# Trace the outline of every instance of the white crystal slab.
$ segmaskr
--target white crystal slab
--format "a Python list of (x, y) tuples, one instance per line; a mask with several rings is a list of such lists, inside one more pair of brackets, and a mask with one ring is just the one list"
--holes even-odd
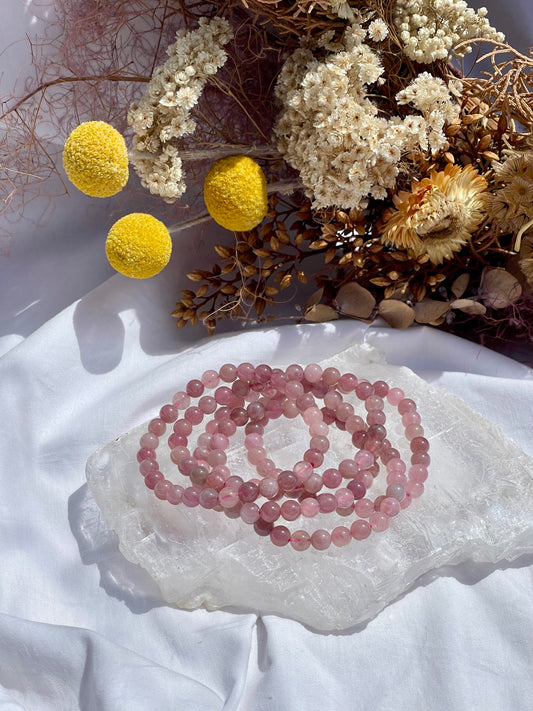
[[(392, 520), (388, 530), (342, 548), (331, 547), (326, 551), (295, 552), (291, 547), (277, 548), (267, 539), (256, 536), (252, 527), (213, 511), (161, 503), (145, 486), (136, 461), (139, 436), (147, 430), (144, 424), (101, 448), (87, 462), (88, 484), (108, 529), (117, 532), (121, 554), (149, 572), (167, 602), (186, 609), (207, 608), (231, 608), (283, 615), (323, 631), (342, 630), (369, 619), (411, 587), (422, 576), (438, 568), (464, 562), (491, 563), (510, 561), (533, 551), (533, 461), (495, 427), (458, 398), (429, 385), (407, 368), (387, 365), (378, 352), (365, 344), (352, 347), (320, 364), (332, 365), (373, 381), (380, 379), (400, 388), (417, 402), (426, 436), (430, 440), (432, 461), (424, 495)], [(269, 424), (264, 443), (271, 457), (285, 467), (300, 459), (310, 438), (301, 420), (282, 419)], [(354, 455), (348, 434), (330, 427), (331, 448), (323, 467)], [(329, 514), (290, 523), (288, 528), (332, 528), (336, 525), (350, 525), (351, 520)], [(398, 413), (386, 407), (388, 437), (406, 458), (408, 454)], [(238, 441), (227, 458), (233, 472), (255, 475)], [(166, 477), (179, 483), (181, 476), (170, 460), (163, 437), (157, 458)], [(369, 493), (373, 499), (387, 487), (380, 473)], [(167, 401), (184, 383), (172, 383)], [(363, 414), (360, 402), (355, 413)]]

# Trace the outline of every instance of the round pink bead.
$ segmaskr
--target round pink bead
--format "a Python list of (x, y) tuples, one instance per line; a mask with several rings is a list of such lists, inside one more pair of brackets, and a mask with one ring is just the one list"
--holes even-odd
[(318, 436), (322, 436), (326, 437), (329, 432), (329, 428), (327, 424), (322, 421), (320, 422), (313, 422), (309, 428), (309, 432), (312, 437)]
[(373, 384), (374, 390), (374, 394), (382, 398), (386, 397), (389, 391), (389, 385), (384, 381), (377, 381)]
[(340, 371), (336, 368), (332, 367), (327, 367), (323, 372), (322, 377), (322, 381), (325, 385), (330, 386), (335, 385), (338, 381), (341, 375)]
[(224, 364), (220, 369), (220, 378), (225, 382), (233, 382), (237, 376), (237, 368), (232, 364)]
[(341, 392), (346, 393), (353, 392), (357, 385), (358, 381), (355, 375), (350, 373), (344, 373), (339, 379), (337, 384), (338, 388)]
[(408, 412), (416, 411), (416, 404), (413, 400), (408, 398), (405, 398), (399, 402), (398, 407), (398, 411), (400, 415), (404, 415)]
[(203, 419), (203, 413), (198, 407), (192, 406), (186, 410), (184, 415), (186, 420), (193, 425), (197, 425), (201, 423)]
[(159, 438), (154, 434), (149, 431), (141, 436), (139, 443), (141, 448), (145, 447), (150, 448), (155, 450), (158, 446), (159, 442)]
[(317, 500), (319, 504), (319, 508), (321, 513), (331, 513), (336, 510), (337, 506), (337, 501), (336, 497), (332, 494), (326, 493), (318, 495)]
[(295, 399), (299, 397), (305, 393), (304, 388), (301, 382), (292, 380), (289, 380), (285, 386), (285, 392), (287, 396)]
[(202, 396), (198, 402), (198, 406), (204, 414), (212, 414), (217, 408), (217, 403), (214, 397), (208, 396)]
[(345, 423), (346, 429), (350, 434), (354, 434), (354, 433), (359, 431), (363, 431), (363, 432), (367, 430), (367, 426), (364, 421), (361, 417), (356, 415), (352, 415), (347, 419)]
[(300, 515), (300, 504), (296, 501), (292, 499), (288, 499), (281, 505), (280, 510), (281, 515), (285, 520), (289, 521), (293, 521), (297, 519)]
[(270, 459), (266, 458), (260, 461), (256, 466), (256, 469), (259, 475), (263, 477), (275, 475), (276, 466), (274, 462)]
[(411, 464), (420, 464), (427, 467), (431, 463), (431, 458), (427, 452), (423, 452), (417, 451), (412, 454), (411, 459)]
[(368, 518), (374, 511), (374, 504), (371, 500), (367, 498), (363, 498), (355, 502), (354, 507), (355, 512), (359, 517), (364, 518)]
[(405, 398), (404, 391), (399, 388), (391, 388), (387, 394), (387, 399), (389, 403), (393, 406), (398, 406), (401, 401)]
[(299, 551), (305, 551), (310, 547), (311, 543), (311, 538), (307, 532), (302, 530), (297, 531), (293, 532), (290, 539), (290, 543), (294, 550)]
[(324, 486), (331, 489), (336, 488), (339, 486), (342, 480), (342, 476), (339, 470), (332, 468), (327, 468), (323, 473), (322, 478)]
[(183, 446), (177, 446), (172, 449), (170, 453), (170, 457), (173, 463), (178, 464), (182, 459), (186, 458), (190, 458), (190, 452), (188, 448)]
[(310, 383), (318, 383), (322, 376), (322, 369), (319, 365), (315, 364), (310, 364), (305, 367), (304, 372), (305, 379)]
[(182, 501), (182, 497), (184, 490), (183, 486), (175, 485), (171, 485), (168, 491), (166, 497), (168, 502), (173, 505), (179, 505)]
[(200, 380), (194, 379), (187, 383), (186, 389), (187, 395), (194, 398), (198, 398), (203, 394), (204, 390), (204, 384)]
[(276, 479), (272, 477), (266, 477), (260, 481), (259, 486), (261, 495), (266, 498), (270, 499), (274, 497), (278, 494), (279, 488), (278, 483)]
[(218, 503), (218, 495), (217, 490), (207, 487), (200, 492), (199, 497), (199, 502), (202, 507), (207, 509), (211, 509), (215, 507)]
[(388, 516), (383, 513), (379, 512), (375, 512), (370, 515), (369, 520), (370, 525), (373, 530), (379, 532), (385, 531), (389, 526), (389, 520)]
[(338, 508), (345, 509), (352, 507), (354, 503), (354, 494), (347, 488), (340, 488), (335, 492), (335, 496), (337, 503)]
[(417, 436), (411, 440), (410, 448), (413, 453), (418, 452), (427, 453), (429, 449), (429, 441), (425, 437), (421, 436)]
[(339, 471), (344, 478), (351, 478), (355, 477), (358, 472), (358, 468), (357, 463), (353, 460), (347, 459), (349, 460), (344, 460), (340, 462), (338, 467)]
[(195, 507), (199, 505), (199, 496), (200, 490), (196, 487), (186, 487), (182, 495), (182, 502), (185, 506), (190, 507)]
[(219, 374), (214, 370), (206, 370), (201, 377), (201, 380), (205, 387), (212, 389), (216, 387), (219, 384), (220, 380)]
[(330, 547), (331, 542), (331, 538), (330, 534), (326, 531), (322, 529), (318, 529), (312, 533), (311, 538), (311, 543), (313, 547), (317, 550), (325, 550)]
[(365, 497), (366, 493), (366, 488), (362, 482), (355, 480), (353, 480), (348, 483), (347, 488), (351, 491), (353, 495), (355, 500), (359, 500)]
[(218, 422), (218, 432), (228, 437), (232, 436), (236, 432), (237, 428), (236, 424), (229, 418), (223, 419)]
[(303, 483), (309, 478), (313, 472), (313, 469), (309, 462), (301, 461), (294, 464), (293, 471), (296, 475), (299, 481)]
[(191, 423), (183, 419), (179, 419), (173, 424), (173, 429), (176, 434), (181, 435), (187, 437), (191, 434), (193, 427)]
[(367, 421), (369, 425), (377, 424), (381, 425), (385, 424), (386, 420), (386, 416), (384, 412), (380, 410), (376, 410), (368, 413), (367, 417)]
[(374, 392), (372, 384), (366, 381), (360, 381), (355, 390), (356, 395), (360, 400), (365, 400), (369, 397), (374, 394)]
[(372, 529), (370, 525), (367, 521), (357, 520), (351, 525), (350, 530), (351, 536), (356, 540), (363, 540), (369, 537), (371, 533)]
[(240, 512), (240, 516), (243, 521), (248, 524), (252, 524), (258, 521), (260, 514), (259, 507), (254, 503), (249, 503), (243, 503)]
[(210, 450), (207, 455), (207, 461), (210, 466), (213, 467), (226, 464), (227, 458), (226, 453), (222, 450)]
[(396, 516), (400, 511), (400, 502), (396, 498), (390, 497), (385, 497), (381, 503), (379, 508), (380, 512), (384, 514), (389, 517)]
[(322, 413), (320, 409), (315, 406), (311, 406), (305, 410), (302, 414), (302, 418), (307, 425), (311, 425), (315, 422), (322, 422)]
[(375, 411), (379, 411), (383, 410), (384, 402), (382, 398), (376, 395), (372, 395), (365, 400), (365, 409), (369, 412)]
[(232, 402), (233, 394), (231, 390), (225, 386), (221, 386), (216, 389), (214, 397), (217, 403), (221, 405), (228, 405)]
[(240, 363), (237, 368), (237, 376), (242, 380), (249, 382), (252, 380), (255, 374), (255, 367), (250, 363)]
[(137, 460), (139, 463), (146, 459), (156, 459), (156, 454), (154, 449), (147, 447), (141, 447), (137, 453)]
[(236, 505), (239, 501), (238, 489), (229, 486), (225, 486), (218, 494), (218, 501), (220, 505), (224, 508), (231, 508)]
[(267, 501), (261, 506), (260, 511), (260, 515), (263, 520), (271, 523), (277, 520), (280, 516), (280, 506), (276, 502), (272, 501)]
[(354, 462), (356, 465), (358, 470), (362, 471), (367, 469), (375, 463), (375, 458), (373, 454), (368, 450), (362, 449), (354, 455)]
[(282, 408), (284, 416), (289, 419), (293, 419), (297, 417), (299, 413), (299, 411), (295, 401), (287, 398), (282, 401)]
[(164, 478), (161, 472), (157, 470), (152, 470), (146, 475), (144, 480), (147, 487), (153, 490), (157, 483)]
[(354, 415), (354, 407), (349, 403), (344, 402), (339, 404), (335, 410), (336, 417), (342, 422), (346, 422), (348, 419)]
[(150, 421), (148, 426), (148, 430), (152, 433), (159, 437), (165, 433), (166, 429), (166, 425), (164, 421), (159, 418), (155, 418)]
[(418, 498), (423, 494), (424, 490), (424, 485), (419, 482), (410, 480), (412, 481), (408, 481), (405, 487), (407, 493), (413, 498)]
[(172, 399), (173, 404), (179, 409), (185, 409), (190, 406), (190, 398), (188, 394), (182, 391), (177, 391), (174, 395)]
[(140, 462), (139, 469), (140, 473), (145, 476), (151, 471), (158, 469), (158, 465), (156, 460), (152, 459), (146, 459)]
[(321, 466), (324, 460), (324, 455), (320, 452), (316, 450), (310, 449), (304, 453), (304, 460), (310, 463), (313, 468)]
[(248, 450), (247, 455), (248, 461), (252, 464), (256, 465), (261, 461), (266, 458), (266, 454), (267, 454), (265, 449), (261, 447), (257, 447)]
[(402, 424), (406, 427), (410, 425), (417, 424), (421, 424), (421, 418), (418, 412), (413, 411), (405, 413), (402, 417)]
[(321, 436), (312, 437), (310, 441), (310, 449), (313, 449), (322, 453), (324, 453), (328, 451), (330, 444), (328, 438)]
[(373, 475), (368, 471), (364, 471), (357, 474), (356, 480), (360, 482), (368, 489), (370, 488), (373, 482)]
[(392, 458), (387, 462), (386, 467), (388, 473), (405, 473), (406, 469), (406, 465), (401, 459), (397, 458)]
[(322, 477), (317, 473), (312, 473), (306, 480), (304, 484), (304, 488), (307, 492), (312, 493), (317, 493), (321, 489), (323, 484)]
[(319, 504), (317, 500), (313, 498), (309, 497), (309, 498), (302, 499), (300, 503), (301, 513), (304, 517), (311, 518), (315, 516), (319, 513)]
[(171, 482), (164, 479), (160, 479), (156, 484), (154, 488), (154, 492), (157, 497), (162, 500), (166, 500), (168, 491), (171, 486)]
[(294, 380), (301, 381), (304, 376), (304, 371), (301, 365), (293, 364), (288, 366), (286, 370), (286, 374), (289, 380)]
[(290, 540), (291, 536), (290, 532), (288, 528), (284, 526), (275, 526), (270, 533), (270, 539), (273, 544), (280, 547), (288, 544)]
[(392, 483), (387, 486), (386, 492), (386, 496), (394, 498), (400, 502), (404, 499), (406, 494), (404, 486), (400, 484), (396, 483)]
[(423, 484), (427, 480), (428, 476), (428, 472), (427, 468), (421, 465), (412, 465), (409, 469), (408, 475), (410, 480)]
[(407, 440), (411, 441), (416, 438), (423, 437), (424, 433), (424, 429), (421, 425), (413, 424), (406, 427), (405, 431), (405, 435)]
[(351, 533), (349, 529), (343, 526), (339, 526), (334, 528), (331, 534), (331, 541), (334, 545), (338, 547), (342, 547), (350, 543), (352, 538)]

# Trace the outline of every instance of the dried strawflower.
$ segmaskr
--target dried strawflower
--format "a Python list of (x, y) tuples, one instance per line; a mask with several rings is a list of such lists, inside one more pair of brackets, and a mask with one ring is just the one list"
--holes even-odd
[(533, 233), (527, 233), (522, 242), (519, 259), (519, 266), (530, 286), (533, 290)]
[(105, 247), (107, 257), (112, 267), (122, 274), (131, 278), (143, 279), (151, 277), (160, 272), (166, 265), (170, 259), (172, 248), (172, 243), (168, 230), (164, 224), (149, 214), (143, 213), (132, 213), (121, 218), (112, 226), (108, 234)]
[(127, 148), (123, 136), (113, 127), (104, 121), (89, 121), (81, 124), (73, 130), (65, 143), (63, 153), (63, 166), (70, 181), (82, 192), (93, 197), (109, 197), (121, 191), (126, 184), (129, 176)]
[(450, 258), (466, 244), (483, 219), (484, 201), (484, 193), (487, 187), (487, 182), (470, 164), (463, 168), (448, 164), (443, 172), (431, 171), (430, 176), (420, 181), (412, 181), (411, 192), (402, 191), (392, 197), (396, 208), (387, 210), (384, 216), (384, 226), (382, 234), (382, 241), (400, 249), (409, 249), (416, 257), (426, 253), (432, 263), (439, 264)]
[(207, 209), (217, 223), (229, 230), (238, 231), (248, 231), (257, 226), (264, 218), (268, 210), (268, 202), (265, 175), (257, 162), (248, 156), (230, 156), (217, 160), (210, 169), (204, 183), (204, 198)]
[(487, 201), (487, 211), (489, 215), (498, 225), (502, 232), (516, 233), (528, 222), (533, 218), (533, 152), (513, 153), (504, 162), (493, 164), (495, 186)]

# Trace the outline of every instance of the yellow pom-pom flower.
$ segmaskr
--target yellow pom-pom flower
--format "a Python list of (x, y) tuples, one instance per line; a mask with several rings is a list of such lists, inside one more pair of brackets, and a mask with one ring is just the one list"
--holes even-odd
[(268, 210), (268, 202), (265, 176), (259, 164), (248, 156), (231, 156), (217, 160), (209, 170), (204, 183), (204, 198), (207, 209), (210, 214), (217, 223), (229, 230), (236, 231), (248, 231), (257, 226), (264, 218)]
[(81, 124), (73, 130), (65, 143), (63, 154), (63, 165), (68, 178), (80, 191), (93, 197), (108, 197), (120, 192), (127, 182), (129, 175), (127, 147), (123, 137), (117, 130), (107, 123), (100, 121), (90, 121)]
[(142, 279), (151, 277), (160, 272), (166, 265), (170, 259), (172, 248), (172, 243), (168, 230), (164, 224), (149, 214), (141, 213), (132, 213), (121, 218), (112, 226), (108, 234), (105, 247), (107, 257), (112, 267), (122, 274), (132, 278)]

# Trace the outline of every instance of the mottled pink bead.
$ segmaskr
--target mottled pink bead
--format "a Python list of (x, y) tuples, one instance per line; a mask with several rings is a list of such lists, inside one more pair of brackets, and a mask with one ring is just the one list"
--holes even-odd
[(355, 480), (360, 482), (364, 485), (367, 490), (372, 486), (373, 481), (373, 477), (369, 470), (365, 471), (360, 471), (355, 479)]
[(356, 395), (360, 400), (365, 400), (374, 394), (373, 385), (367, 381), (360, 381), (355, 390)]
[(343, 402), (339, 404), (335, 410), (335, 412), (337, 419), (344, 423), (351, 417), (354, 416), (354, 407), (349, 403)]
[(280, 506), (274, 501), (266, 501), (260, 508), (260, 515), (263, 520), (271, 523), (277, 520), (280, 516)]
[(304, 489), (309, 493), (315, 494), (321, 489), (323, 484), (322, 477), (317, 473), (312, 473), (307, 479), (304, 484)]
[(337, 503), (337, 507), (342, 509), (346, 509), (352, 507), (354, 503), (354, 495), (350, 489), (346, 488), (340, 488), (335, 492), (335, 496)]
[(389, 517), (383, 513), (376, 511), (370, 515), (369, 520), (370, 525), (372, 529), (377, 532), (381, 532), (386, 530), (389, 526)]
[(273, 523), (265, 521), (260, 517), (254, 524), (254, 531), (260, 536), (264, 537), (269, 536), (271, 531), (274, 528)]
[(339, 526), (334, 528), (331, 534), (331, 541), (334, 545), (338, 547), (342, 547), (349, 544), (352, 538), (350, 530), (344, 526)]
[(305, 391), (303, 386), (301, 382), (297, 381), (289, 380), (285, 387), (285, 392), (287, 396), (295, 399), (303, 395)]
[(151, 471), (158, 469), (158, 465), (156, 460), (152, 459), (146, 459), (141, 461), (139, 466), (139, 470), (142, 475), (145, 476)]
[(400, 415), (404, 415), (408, 412), (416, 411), (416, 404), (413, 400), (408, 398), (403, 398), (398, 404), (398, 411)]
[(322, 381), (325, 385), (330, 386), (335, 385), (338, 381), (341, 375), (340, 371), (336, 368), (332, 367), (329, 367), (323, 370), (322, 377)]
[(390, 497), (385, 497), (381, 502), (379, 509), (379, 511), (389, 517), (393, 517), (397, 515), (400, 511), (400, 502), (396, 498)]
[(146, 475), (144, 480), (146, 485), (149, 489), (153, 489), (159, 481), (163, 480), (163, 475), (160, 471), (156, 470), (152, 470)]
[(300, 503), (301, 513), (304, 517), (310, 518), (316, 516), (319, 512), (319, 505), (317, 500), (311, 497), (307, 497), (309, 498), (302, 499)]
[(302, 414), (306, 410), (311, 407), (316, 407), (316, 403), (314, 397), (309, 393), (305, 393), (305, 394), (297, 398), (296, 403), (299, 409)]
[(334, 390), (329, 390), (324, 397), (324, 405), (328, 408), (334, 410), (343, 402), (342, 396), (338, 392)]
[(273, 544), (280, 547), (288, 544), (291, 536), (290, 532), (288, 528), (284, 526), (275, 526), (270, 533), (270, 539)]
[(205, 483), (208, 476), (209, 472), (207, 468), (203, 466), (198, 466), (193, 468), (190, 474), (191, 483), (198, 486), (203, 486)]
[(214, 388), (218, 385), (220, 381), (220, 377), (218, 373), (214, 370), (207, 370), (201, 375), (201, 380), (205, 387), (210, 389)]
[(297, 417), (299, 413), (299, 411), (294, 400), (288, 398), (284, 398), (282, 402), (282, 406), (283, 414), (287, 419), (293, 419)]
[(266, 416), (271, 419), (276, 419), (280, 417), (283, 412), (283, 408), (281, 402), (276, 400), (269, 400), (266, 406)]
[(309, 476), (313, 473), (313, 468), (308, 462), (304, 461), (299, 461), (294, 465), (293, 470), (297, 477), (300, 482), (305, 482)]
[(388, 392), (386, 396), (388, 401), (392, 406), (396, 406), (403, 400), (405, 396), (403, 390), (399, 388), (395, 387), (396, 388), (391, 388)]
[(348, 483), (346, 488), (350, 490), (353, 494), (354, 500), (359, 500), (365, 497), (366, 493), (366, 488), (362, 482), (355, 480), (353, 480)]
[(351, 435), (358, 431), (363, 431), (364, 433), (367, 429), (367, 426), (364, 421), (361, 417), (356, 415), (351, 415), (345, 422), (346, 429)]
[(322, 376), (322, 368), (317, 364), (308, 364), (304, 369), (304, 376), (306, 380), (310, 383), (318, 383)]
[(173, 428), (174, 432), (179, 435), (187, 437), (191, 434), (193, 427), (191, 423), (183, 419), (179, 419), (174, 423)]
[(310, 425), (316, 422), (322, 422), (322, 413), (320, 409), (315, 406), (311, 406), (306, 409), (302, 414), (302, 418), (304, 422), (308, 425)]
[(177, 485), (171, 485), (167, 491), (166, 498), (169, 503), (173, 505), (179, 505), (182, 501), (182, 497), (184, 490), (183, 486)]
[(192, 454), (193, 458), (198, 462), (207, 462), (208, 457), (212, 451), (205, 447), (196, 447)]
[(270, 499), (274, 497), (278, 494), (279, 489), (278, 480), (272, 477), (266, 477), (260, 481), (259, 486), (260, 492), (263, 497)]
[(218, 505), (218, 495), (217, 491), (211, 488), (207, 487), (200, 492), (199, 497), (199, 502), (202, 507), (206, 509), (211, 509)]
[(386, 397), (389, 391), (389, 385), (385, 381), (379, 380), (381, 381), (376, 381), (373, 385), (375, 395), (376, 395), (382, 398)]
[(350, 530), (351, 536), (356, 540), (364, 540), (370, 536), (372, 529), (370, 525), (367, 521), (357, 520), (351, 525)]
[(244, 482), (243, 478), (240, 476), (236, 475), (232, 475), (227, 478), (226, 483), (227, 486), (230, 486), (238, 490), (238, 489)]
[(235, 365), (231, 364), (224, 364), (220, 369), (219, 374), (220, 372), (220, 378), (225, 382), (233, 382), (237, 376), (237, 369)]
[(286, 370), (286, 374), (289, 380), (294, 380), (301, 381), (304, 376), (304, 371), (301, 365), (293, 364), (288, 366)]
[(259, 382), (264, 384), (268, 382), (271, 376), (272, 372), (272, 368), (265, 364), (259, 364), (255, 369), (255, 381)]
[(174, 395), (172, 399), (173, 404), (179, 409), (185, 409), (190, 406), (191, 401), (189, 396), (186, 392), (182, 391), (177, 391)]
[(201, 423), (203, 419), (203, 412), (199, 408), (195, 406), (191, 406), (185, 411), (184, 415), (185, 419), (193, 425), (197, 425)]
[(194, 486), (185, 488), (182, 495), (182, 502), (185, 506), (190, 507), (195, 507), (199, 505), (199, 499), (200, 489)]
[(226, 478), (219, 473), (215, 473), (214, 471), (211, 471), (208, 476), (206, 480), (206, 485), (211, 488), (215, 489), (218, 493), (224, 486)]
[(202, 396), (198, 402), (198, 407), (206, 414), (212, 414), (217, 408), (217, 403), (214, 397), (208, 396)]
[(266, 448), (258, 447), (248, 449), (247, 454), (247, 458), (250, 463), (254, 465), (258, 464), (261, 461), (266, 458), (267, 453), (265, 449)]
[(404, 486), (397, 483), (389, 484), (386, 490), (386, 496), (394, 498), (400, 502), (404, 499), (406, 494)]
[(300, 505), (296, 500), (288, 499), (281, 505), (280, 510), (281, 515), (285, 520), (289, 521), (293, 521), (297, 519), (300, 515)]
[(358, 472), (358, 466), (355, 461), (350, 459), (346, 459), (339, 463), (338, 469), (341, 474), (343, 478), (353, 478)]
[(353, 433), (352, 436), (352, 442), (354, 446), (360, 449), (364, 449), (367, 439), (366, 432), (361, 430)]
[(237, 427), (235, 423), (229, 418), (218, 421), (218, 432), (228, 437), (230, 437), (236, 433)]
[(387, 432), (384, 426), (378, 424), (374, 424), (369, 426), (367, 433), (367, 436), (371, 439), (376, 439), (382, 442), (386, 439)]
[(187, 383), (186, 389), (187, 395), (194, 398), (198, 398), (203, 394), (204, 390), (204, 384), (200, 381), (202, 380), (194, 379)]
[(424, 485), (418, 481), (409, 480), (405, 486), (406, 492), (413, 498), (418, 498), (423, 494), (424, 490)]
[(318, 436), (322, 436), (326, 437), (329, 433), (329, 429), (328, 425), (323, 422), (317, 422), (312, 423), (309, 428), (309, 432), (312, 437)]
[(222, 450), (210, 450), (207, 456), (207, 461), (209, 465), (213, 467), (221, 465), (225, 465), (227, 460), (227, 454)]
[(264, 458), (256, 465), (256, 469), (259, 475), (263, 477), (268, 476), (272, 476), (276, 470), (276, 466), (274, 462), (268, 458)]
[(386, 467), (388, 473), (405, 473), (406, 469), (406, 465), (401, 459), (397, 458), (392, 458), (387, 462)]
[(321, 513), (331, 513), (336, 510), (337, 506), (337, 501), (336, 497), (332, 494), (328, 493), (322, 493), (317, 496), (317, 500), (319, 505), (319, 509)]
[(353, 392), (357, 385), (358, 381), (355, 375), (350, 373), (344, 373), (339, 379), (337, 384), (339, 389), (342, 393), (346, 393)]
[[(184, 446), (176, 446), (171, 449), (170, 453), (170, 457), (173, 463), (179, 464), (182, 459), (186, 458), (190, 458), (190, 452), (188, 448)], [(169, 439), (169, 447), (170, 445), (170, 437)]]
[(428, 478), (428, 472), (427, 468), (421, 465), (412, 465), (409, 469), (408, 476), (411, 481), (418, 482), (423, 484)]
[(246, 503), (253, 502), (258, 498), (259, 494), (259, 486), (252, 481), (248, 481), (241, 484), (238, 490), (238, 494), (241, 501)]
[(137, 453), (137, 460), (139, 463), (146, 459), (156, 459), (156, 453), (154, 449), (147, 447), (141, 447)]
[(405, 473), (399, 472), (393, 472), (388, 474), (386, 478), (387, 484), (399, 484), (403, 486), (407, 483), (407, 477)]
[(241, 379), (245, 381), (250, 382), (255, 374), (255, 367), (250, 363), (245, 362), (238, 365), (237, 368), (237, 376)]
[(264, 418), (266, 411), (264, 403), (257, 401), (251, 403), (247, 406), (246, 410), (251, 422), (256, 422), (261, 420)]
[(159, 418), (153, 418), (149, 423), (148, 427), (148, 431), (159, 437), (165, 433), (166, 429), (166, 425), (164, 421)]
[(368, 425), (381, 425), (385, 424), (386, 420), (386, 416), (384, 412), (380, 410), (372, 411), (367, 414), (367, 418)]
[(292, 491), (298, 487), (298, 479), (294, 473), (289, 470), (284, 470), (279, 474), (278, 478), (278, 482), (279, 486), (282, 491)]
[(411, 439), (410, 448), (412, 452), (428, 452), (429, 448), (429, 441), (425, 437), (421, 436), (417, 436)]
[(414, 452), (411, 457), (411, 464), (419, 464), (427, 467), (431, 463), (431, 459), (428, 452)]
[(211, 436), (210, 441), (210, 445), (211, 449), (216, 450), (220, 450), (225, 449), (229, 447), (229, 439), (227, 436), (220, 433), (216, 433)]
[(304, 454), (304, 460), (310, 463), (313, 468), (321, 466), (324, 460), (324, 455), (320, 452), (316, 450), (312, 449), (308, 449)]
[(413, 411), (405, 413), (402, 417), (402, 424), (406, 427), (410, 425), (417, 424), (421, 424), (421, 418), (418, 412)]
[(155, 494), (158, 498), (162, 500), (166, 500), (168, 491), (171, 486), (171, 482), (163, 478), (158, 480), (153, 489)]
[(250, 392), (250, 388), (249, 384), (244, 381), (239, 379), (233, 382), (231, 388), (233, 395), (239, 398), (245, 398), (248, 394)]
[(233, 395), (232, 391), (226, 386), (221, 386), (216, 389), (214, 396), (217, 403), (221, 405), (228, 405), (232, 402)]
[(371, 500), (367, 498), (363, 498), (355, 502), (354, 507), (355, 512), (359, 517), (364, 518), (368, 518), (374, 511), (374, 504)]
[(406, 427), (405, 432), (405, 436), (407, 440), (411, 442), (414, 438), (423, 438), (424, 432), (424, 428), (420, 425), (414, 424)]
[(178, 468), (180, 472), (185, 476), (189, 476), (193, 468), (197, 465), (197, 461), (192, 457), (184, 457), (179, 460), (178, 464)]
[(278, 369), (274, 369), (271, 376), (270, 382), (273, 387), (282, 392), (285, 388), (286, 385), (289, 381), (287, 376), (282, 370)]
[(238, 490), (231, 486), (224, 486), (218, 494), (218, 501), (221, 506), (226, 509), (234, 507), (238, 503), (239, 499)]
[(376, 395), (372, 395), (365, 399), (365, 408), (368, 412), (375, 411), (379, 411), (383, 410), (384, 402), (382, 398)]
[(209, 448), (211, 444), (212, 440), (212, 435), (206, 432), (203, 432), (198, 436), (197, 441), (197, 446), (207, 448)]
[(367, 469), (375, 463), (375, 457), (369, 450), (362, 449), (354, 455), (354, 462), (359, 470), (362, 471)]
[(330, 547), (331, 542), (331, 538), (330, 534), (326, 531), (322, 529), (318, 529), (312, 533), (311, 538), (311, 545), (317, 550), (325, 550)]
[(243, 521), (248, 524), (252, 524), (258, 521), (260, 515), (259, 508), (255, 503), (243, 503), (243, 504), (240, 510), (240, 516)]
[(177, 419), (178, 415), (178, 409), (176, 406), (167, 404), (162, 407), (159, 414), (161, 420), (166, 423), (172, 423)]
[(326, 487), (331, 489), (336, 488), (339, 486), (342, 480), (342, 476), (338, 469), (328, 468), (323, 472), (322, 477), (323, 483)]
[(311, 544), (311, 538), (307, 532), (302, 530), (297, 531), (293, 532), (290, 539), (290, 543), (294, 550), (299, 551), (304, 551), (308, 549)]

